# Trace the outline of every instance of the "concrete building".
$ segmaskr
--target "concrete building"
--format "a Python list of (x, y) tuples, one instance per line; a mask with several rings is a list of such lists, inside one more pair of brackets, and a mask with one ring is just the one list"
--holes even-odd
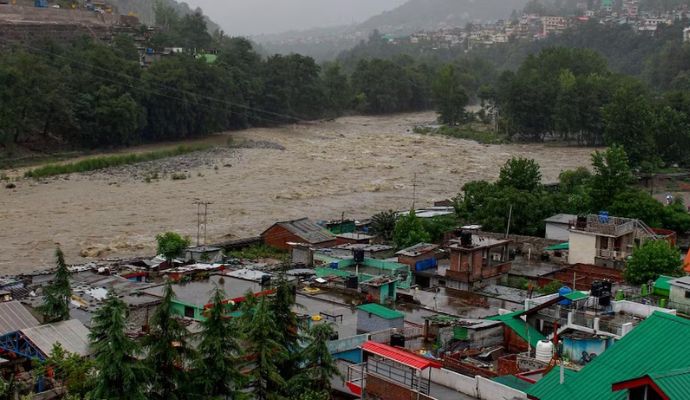
[(452, 240), (449, 249), (451, 253), (449, 268), (445, 271), (446, 281), (446, 287), (463, 290), (469, 290), (480, 284), (490, 283), (511, 270), (511, 263), (508, 258), (508, 250), (509, 240), (500, 240), (481, 236), (467, 232), (462, 232), (459, 240)]
[(556, 214), (544, 220), (545, 222), (545, 238), (551, 240), (556, 240), (565, 242), (569, 240), (570, 231), (572, 222), (576, 220), (577, 216), (573, 214)]
[(403, 329), (404, 325), (404, 313), (390, 309), (381, 305), (371, 303), (358, 306), (357, 309), (357, 333), (375, 332), (390, 329)]
[(436, 252), (439, 246), (434, 244), (426, 243), (419, 243), (415, 245), (401, 250), (396, 253), (399, 263), (409, 265), (411, 270), (418, 271), (434, 268), (437, 266), (436, 256)]
[(690, 276), (686, 276), (668, 281), (669, 286), (669, 307), (674, 308), (685, 314), (690, 314)]
[(643, 221), (633, 219), (614, 217), (602, 214), (577, 217), (569, 235), (569, 254), (568, 263), (573, 264), (593, 264), (599, 266), (622, 269), (627, 259), (632, 253), (633, 249), (648, 240), (668, 240), (675, 243), (675, 232), (649, 228)]

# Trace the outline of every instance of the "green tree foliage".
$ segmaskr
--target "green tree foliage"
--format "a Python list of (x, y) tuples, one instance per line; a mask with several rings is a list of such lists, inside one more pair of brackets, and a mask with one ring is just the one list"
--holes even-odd
[(526, 191), (533, 191), (538, 189), (541, 184), (541, 176), (540, 167), (533, 159), (519, 158), (513, 157), (504, 164), (499, 173), (498, 185), (504, 187), (511, 187), (517, 190)]
[(660, 275), (682, 276), (682, 264), (679, 250), (673, 247), (667, 242), (663, 240), (657, 240), (655, 241), (648, 241), (633, 250), (633, 254), (628, 261), (624, 274), (626, 281), (632, 284), (639, 284), (646, 283), (651, 280), (655, 280)]
[(371, 228), (374, 234), (378, 235), (383, 239), (387, 241), (392, 240), (396, 224), (397, 218), (397, 212), (393, 210), (386, 210), (378, 213), (372, 216), (371, 223)]
[(271, 311), (270, 300), (264, 296), (258, 299), (248, 324), (243, 326), (245, 340), (247, 341), (246, 352), (250, 357), (253, 364), (248, 376), (252, 393), (256, 400), (268, 400), (279, 399), (286, 388), (286, 381), (281, 375), (279, 365), (289, 357), (288, 350), (280, 344), (280, 332)]
[(202, 322), (202, 330), (200, 334), (200, 341), (197, 349), (199, 356), (194, 364), (195, 382), (198, 386), (196, 392), (211, 398), (220, 397), (228, 399), (239, 398), (238, 394), (241, 390), (244, 379), (239, 371), (240, 365), (240, 347), (238, 341), (238, 328), (236, 322), (226, 317), (225, 293), (219, 288), (215, 288), (210, 299), (211, 306), (207, 311), (206, 320)]
[(269, 309), (275, 324), (274, 331), (278, 334), (275, 338), (279, 343), (281, 348), (286, 349), (286, 357), (277, 364), (282, 378), (287, 382), (299, 373), (301, 366), (301, 354), (300, 341), (303, 339), (300, 330), (306, 327), (298, 319), (294, 311), (296, 304), (296, 299), (295, 292), (292, 285), (287, 280), (283, 271), (278, 276), (277, 282), (274, 287), (275, 293), (269, 304)]
[(168, 281), (165, 286), (162, 300), (152, 315), (150, 322), (150, 331), (143, 341), (143, 345), (146, 351), (146, 357), (145, 364), (150, 372), (148, 376), (150, 384), (148, 398), (153, 399), (183, 399), (187, 397), (185, 391), (186, 374), (185, 370), (185, 362), (191, 355), (191, 350), (187, 343), (187, 332), (180, 320), (174, 317), (171, 311), (172, 303), (175, 296), (171, 285)]
[(340, 64), (335, 62), (325, 64), (322, 70), (321, 78), (323, 87), (325, 106), (327, 110), (331, 110), (334, 115), (339, 115), (351, 106), (352, 98), (352, 92), (348, 77), (344, 73)]
[(48, 358), (41, 363), (37, 370), (36, 375), (51, 375), (47, 373), (51, 371), (54, 379), (66, 388), (68, 393), (76, 399), (84, 399), (88, 392), (93, 389), (92, 385), (94, 382), (94, 360), (82, 357), (78, 354), (67, 352), (59, 343), (55, 343)]
[(331, 338), (335, 332), (332, 326), (327, 323), (321, 323), (310, 328), (308, 334), (308, 344), (301, 353), (303, 364), (300, 375), (293, 379), (294, 385), (291, 384), (294, 398), (302, 399), (301, 395), (305, 393), (311, 393), (310, 398), (325, 399), (330, 398), (331, 383), (331, 379), (335, 377), (342, 377), (329, 350), (327, 343)]
[(70, 319), (70, 312), (69, 307), (72, 294), (70, 282), (70, 278), (71, 274), (64, 260), (64, 255), (61, 249), (57, 247), (55, 252), (56, 262), (56, 269), (54, 278), (44, 289), (44, 296), (42, 304), (38, 309), (43, 316), (46, 322), (54, 322)]
[[(323, 114), (324, 95), (320, 79), (320, 68), (313, 59), (295, 54), (286, 56), (275, 55), (268, 58), (263, 67), (263, 78), (262, 109), (277, 114), (286, 114), (290, 116), (307, 119), (315, 118)], [(272, 115), (269, 117), (280, 121), (284, 119), (277, 115)], [(285, 122), (294, 122), (294, 119), (289, 119)]]
[(630, 169), (626, 152), (621, 146), (614, 145), (605, 151), (595, 151), (592, 156), (592, 165), (594, 170), (594, 174), (590, 181), (590, 188), (591, 205), (592, 209), (597, 211), (606, 209), (614, 198), (620, 193), (626, 191), (629, 185), (633, 183), (633, 175)]
[(434, 81), (432, 86), (434, 102), (441, 122), (448, 125), (455, 125), (465, 121), (467, 117), (465, 109), (469, 100), (468, 96), (453, 65), (448, 65), (443, 67)]
[(416, 215), (415, 210), (410, 210), (410, 212), (406, 215), (399, 217), (395, 225), (393, 236), (393, 240), (397, 248), (405, 248), (423, 242), (428, 242), (432, 239), (427, 231), (426, 231), (422, 222)]
[(102, 306), (96, 312), (93, 317), (91, 331), (89, 336), (94, 356), (96, 370), (98, 371), (93, 390), (89, 393), (90, 398), (109, 400), (147, 400), (144, 387), (147, 374), (142, 363), (136, 359), (140, 349), (137, 343), (128, 337), (125, 332), (127, 308), (126, 304), (119, 299), (115, 293), (111, 291)]
[(182, 236), (174, 232), (166, 232), (156, 236), (157, 246), (157, 253), (163, 255), (168, 262), (172, 262), (173, 259), (182, 255), (183, 255), (184, 251), (190, 244), (190, 239)]

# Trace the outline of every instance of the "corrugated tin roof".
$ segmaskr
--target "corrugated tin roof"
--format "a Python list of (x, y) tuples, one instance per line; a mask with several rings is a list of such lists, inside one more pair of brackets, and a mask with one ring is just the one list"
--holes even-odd
[(10, 301), (6, 302), (0, 303), (0, 335), (3, 335), (7, 333), (14, 332), (26, 328), (37, 326), (41, 323), (18, 301)]
[(650, 375), (648, 376), (660, 387), (662, 391), (672, 399), (690, 399), (690, 367), (666, 372), (648, 374)]
[(524, 340), (529, 342), (532, 347), (536, 347), (537, 343), (541, 340), (545, 339), (544, 335), (519, 317), (525, 312), (521, 310), (510, 313), (486, 318), (495, 321), (500, 321), (502, 322)]
[[(690, 337), (690, 320), (657, 311), (611, 347), (588, 364), (577, 374), (567, 377), (563, 385), (559, 384), (557, 367), (528, 390), (529, 394), (540, 400), (559, 400), (563, 399), (574, 400), (625, 400), (628, 394), (622, 392), (613, 392), (611, 387), (614, 383), (652, 373), (667, 371), (680, 368), (687, 368), (690, 357), (690, 346), (686, 346), (681, 339)], [(554, 379), (549, 377), (555, 375)]]
[(520, 391), (524, 392), (532, 386), (532, 384), (513, 375), (507, 375), (503, 376), (499, 376), (492, 379), (493, 381), (512, 388)]
[(78, 320), (73, 319), (39, 326), (23, 329), (20, 332), (37, 347), (46, 356), (50, 354), (55, 343), (60, 343), (64, 350), (84, 356), (90, 354), (89, 345), (89, 330)]
[(441, 364), (436, 361), (407, 351), (402, 349), (371, 341), (367, 341), (361, 345), (362, 350), (385, 358), (418, 370), (423, 370), (430, 367), (437, 368), (441, 368)]
[(301, 238), (306, 242), (311, 244), (315, 244), (333, 240), (336, 239), (330, 232), (313, 222), (307, 218), (303, 218), (297, 220), (278, 222), (277, 225), (281, 226)]
[(574, 291), (562, 296), (572, 301), (576, 301), (580, 300), (587, 299), (590, 297), (587, 293), (580, 291)]
[(560, 213), (562, 214), (557, 214), (543, 220), (547, 223), (554, 223), (567, 224), (571, 221), (576, 219), (577, 215), (570, 214), (566, 214)]
[(357, 307), (358, 309), (378, 316), (385, 319), (391, 319), (404, 318), (404, 314), (401, 312), (387, 308), (378, 304), (372, 303), (364, 304)]
[(670, 284), (669, 282), (676, 278), (670, 276), (660, 275), (657, 279), (654, 284), (654, 288), (662, 290), (670, 290)]
[(569, 242), (564, 242), (566, 243), (562, 243), (550, 246), (545, 248), (545, 250), (552, 251), (565, 250), (569, 250)]

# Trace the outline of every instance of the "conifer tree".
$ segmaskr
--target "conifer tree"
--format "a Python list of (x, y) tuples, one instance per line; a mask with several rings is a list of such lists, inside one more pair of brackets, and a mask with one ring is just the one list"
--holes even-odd
[(71, 294), (70, 277), (71, 274), (64, 260), (64, 254), (58, 246), (55, 251), (56, 263), (56, 272), (54, 278), (51, 283), (44, 288), (44, 296), (42, 305), (37, 308), (43, 315), (45, 322), (55, 322), (70, 319), (70, 313), (69, 308), (72, 292)]
[(270, 304), (270, 309), (275, 321), (275, 328), (278, 334), (276, 338), (287, 352), (287, 357), (278, 365), (282, 376), (287, 382), (299, 372), (301, 361), (300, 357), (301, 353), (300, 340), (302, 339), (300, 333), (301, 326), (296, 314), (293, 309), (296, 304), (295, 294), (292, 287), (285, 277), (285, 272), (280, 272), (277, 283), (275, 287), (275, 294), (271, 299)]
[(331, 378), (341, 375), (331, 354), (328, 348), (327, 343), (335, 333), (331, 324), (323, 323), (313, 326), (309, 331), (309, 343), (303, 352), (304, 366), (304, 375), (306, 375), (306, 382), (313, 391), (329, 393), (331, 386)]
[(199, 356), (194, 367), (196, 375), (197, 392), (202, 394), (206, 397), (213, 397), (220, 396), (225, 399), (235, 399), (242, 386), (243, 378), (239, 372), (239, 359), (240, 349), (237, 339), (238, 335), (236, 323), (225, 315), (226, 307), (224, 302), (225, 294), (223, 290), (217, 287), (213, 292), (210, 300), (211, 306), (206, 312), (206, 320), (202, 322), (202, 330), (200, 334), (200, 342), (198, 348)]
[(156, 309), (152, 316), (150, 324), (151, 328), (149, 335), (145, 338), (143, 344), (147, 351), (146, 366), (151, 372), (149, 376), (150, 380), (149, 399), (167, 399), (174, 400), (186, 398), (185, 391), (185, 372), (186, 362), (191, 355), (191, 351), (187, 343), (187, 331), (180, 321), (172, 315), (171, 310), (172, 302), (175, 296), (171, 285), (168, 281), (165, 286), (162, 302)]
[(144, 389), (145, 369), (141, 362), (135, 358), (139, 351), (139, 345), (125, 334), (127, 306), (117, 296), (112, 290), (102, 306), (95, 314), (92, 320), (91, 332), (89, 336), (94, 355), (97, 374), (94, 388), (90, 394), (90, 398), (102, 400), (147, 400)]
[(280, 343), (281, 335), (270, 307), (270, 300), (262, 296), (258, 301), (248, 325), (243, 326), (247, 343), (247, 352), (253, 363), (253, 367), (249, 373), (250, 384), (255, 400), (271, 400), (284, 398), (279, 394), (284, 392), (286, 383), (278, 366), (288, 358), (288, 352)]

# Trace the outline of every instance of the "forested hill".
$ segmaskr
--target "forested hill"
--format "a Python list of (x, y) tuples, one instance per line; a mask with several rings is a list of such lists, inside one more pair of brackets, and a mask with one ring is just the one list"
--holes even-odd
[[(178, 15), (182, 16), (191, 14), (198, 10), (190, 8), (187, 3), (174, 0), (112, 0), (112, 3), (120, 14), (127, 15), (131, 13), (137, 15), (142, 23), (149, 25), (154, 25), (155, 21), (155, 15), (154, 8), (158, 2), (165, 6), (170, 7), (175, 10)], [(206, 16), (205, 19), (209, 32), (212, 33), (221, 28)]]
[(447, 26), (463, 26), (468, 22), (480, 20), (482, 21), (508, 18), (513, 10), (521, 11), (526, 4), (528, 0), (410, 0), (404, 4), (392, 10), (373, 17), (359, 25), (358, 29), (371, 30), (377, 29), (383, 32), (411, 32), (422, 29), (432, 29)]

